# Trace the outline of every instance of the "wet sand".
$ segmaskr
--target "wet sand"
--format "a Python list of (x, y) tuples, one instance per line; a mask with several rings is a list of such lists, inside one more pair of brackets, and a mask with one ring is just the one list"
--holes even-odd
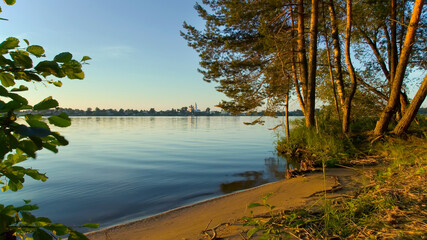
[[(352, 181), (359, 175), (356, 171), (348, 169), (328, 169), (325, 179), (322, 173), (315, 173), (297, 177), (292, 179), (274, 182), (250, 189), (226, 195), (198, 203), (168, 211), (148, 218), (96, 231), (88, 234), (88, 237), (92, 240), (169, 240), (176, 239), (180, 240), (185, 239), (189, 240), (198, 239), (210, 239), (202, 231), (221, 225), (221, 227), (216, 228), (217, 237), (225, 239), (243, 239), (240, 234), (244, 228), (241, 224), (235, 224), (240, 218), (251, 215), (247, 207), (250, 203), (261, 202), (263, 197), (269, 193), (274, 193), (268, 198), (268, 203), (276, 207), (276, 211), (292, 209), (305, 206), (320, 197), (312, 196), (323, 191), (344, 187), (344, 190), (349, 190), (354, 187), (355, 181)], [(252, 208), (255, 215), (266, 213), (267, 209), (260, 207)], [(224, 223), (232, 223), (225, 227)], [(209, 231), (212, 237), (213, 231)]]

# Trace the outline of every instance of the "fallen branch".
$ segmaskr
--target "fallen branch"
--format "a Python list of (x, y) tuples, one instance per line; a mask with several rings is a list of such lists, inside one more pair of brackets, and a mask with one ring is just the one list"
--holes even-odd
[[(216, 226), (210, 229), (206, 230), (206, 229), (203, 231), (201, 232), (208, 236), (211, 240), (213, 240), (217, 238), (217, 234), (216, 229), (217, 229), (222, 226), (224, 225), (228, 226), (231, 224), (229, 223), (221, 223)], [(212, 231), (212, 237), (209, 233), (209, 231)], [(209, 226), (212, 221), (213, 220), (211, 220), (208, 225), (207, 227)]]

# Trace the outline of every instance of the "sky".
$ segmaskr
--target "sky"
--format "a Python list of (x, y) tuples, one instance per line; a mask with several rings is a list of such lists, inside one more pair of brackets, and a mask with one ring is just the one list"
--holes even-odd
[[(164, 110), (197, 104), (200, 110), (213, 107), (226, 97), (215, 90), (215, 83), (203, 82), (201, 74), (197, 72), (199, 58), (197, 54), (180, 35), (183, 21), (200, 28), (204, 24), (193, 8), (196, 0), (131, 0), (123, 1), (101, 0), (34, 0), (30, 1), (18, 0), (14, 6), (8, 6), (0, 2), (3, 12), (0, 16), (10, 21), (0, 21), (0, 40), (10, 36), (29, 40), (30, 44), (41, 45), (46, 49), (47, 60), (62, 52), (71, 52), (76, 60), (80, 60), (83, 56), (89, 56), (93, 59), (84, 68), (86, 76), (84, 80), (64, 80), (61, 89), (51, 85), (44, 86), (38, 83), (29, 86), (31, 90), (23, 95), (29, 99), (30, 104), (34, 104), (49, 96), (58, 100), (61, 107), (82, 109), (98, 107), (102, 108), (147, 110), (151, 108), (158, 110)], [(299, 108), (297, 101), (293, 100), (290, 105), (291, 110)], [(427, 107), (427, 100), (422, 106)], [(26, 46), (22, 40), (21, 46)], [(415, 90), (409, 96), (415, 95)]]
[[(197, 54), (180, 35), (183, 21), (201, 27), (203, 23), (194, 9), (195, 0), (130, 0), (126, 1), (96, 0), (42, 0), (32, 1), (19, 0), (12, 6), (1, 5), (3, 12), (0, 16), (10, 21), (0, 21), (0, 36), (2, 40), (10, 36), (29, 40), (31, 44), (44, 46), (48, 60), (62, 52), (71, 52), (76, 60), (80, 60), (83, 56), (89, 56), (93, 59), (84, 68), (86, 76), (84, 80), (62, 80), (63, 85), (60, 89), (51, 85), (45, 86), (35, 83), (26, 94), (30, 104), (34, 104), (48, 96), (52, 96), (59, 101), (61, 107), (85, 109), (89, 107), (123, 109), (149, 109), (164, 110), (197, 104), (200, 109), (212, 108), (225, 97), (215, 90), (215, 84), (204, 82), (201, 74), (197, 72), (199, 59)], [(26, 46), (22, 40), (21, 46)]]

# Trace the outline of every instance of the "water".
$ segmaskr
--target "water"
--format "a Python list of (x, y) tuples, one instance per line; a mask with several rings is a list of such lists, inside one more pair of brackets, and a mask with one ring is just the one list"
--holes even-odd
[(31, 199), (33, 203), (39, 205), (40, 209), (33, 212), (38, 216), (48, 216), (55, 222), (59, 222), (72, 226), (76, 226), (89, 222), (96, 222), (105, 227), (150, 216), (171, 209), (276, 180), (283, 175), (285, 160), (278, 159), (274, 152), (274, 142), (277, 138), (277, 132), (268, 130), (280, 123), (281, 119), (266, 118), (265, 126), (247, 126), (242, 123), (253, 121), (256, 117), (225, 117), (74, 117), (72, 127), (58, 130), (70, 141), (70, 145), (61, 148), (58, 154), (42, 151), (36, 160), (29, 160), (23, 164), (47, 173), (49, 180), (44, 183), (27, 179), (21, 191), (0, 193), (0, 203), (20, 205), (23, 199)]

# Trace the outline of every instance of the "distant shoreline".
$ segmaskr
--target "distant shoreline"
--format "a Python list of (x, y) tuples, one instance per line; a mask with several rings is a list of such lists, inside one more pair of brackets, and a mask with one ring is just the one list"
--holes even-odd
[[(273, 115), (275, 114), (266, 114), (263, 111), (259, 112), (254, 112), (250, 114), (240, 114), (234, 115), (228, 112), (222, 111), (211, 111), (208, 109), (204, 111), (190, 111), (182, 109), (176, 109), (161, 111), (157, 111), (153, 109), (147, 110), (138, 110), (128, 109), (126, 110), (122, 109), (118, 110), (114, 109), (102, 109), (96, 108), (95, 110), (89, 109), (85, 110), (66, 108), (59, 108), (55, 109), (40, 111), (23, 111), (19, 112), (19, 115), (32, 114), (39, 114), (45, 116), (57, 115), (64, 112), (70, 116), (256, 116)], [(288, 113), (290, 117), (291, 116), (304, 116), (302, 110), (296, 110)], [(276, 112), (275, 116), (284, 116), (284, 112)]]

